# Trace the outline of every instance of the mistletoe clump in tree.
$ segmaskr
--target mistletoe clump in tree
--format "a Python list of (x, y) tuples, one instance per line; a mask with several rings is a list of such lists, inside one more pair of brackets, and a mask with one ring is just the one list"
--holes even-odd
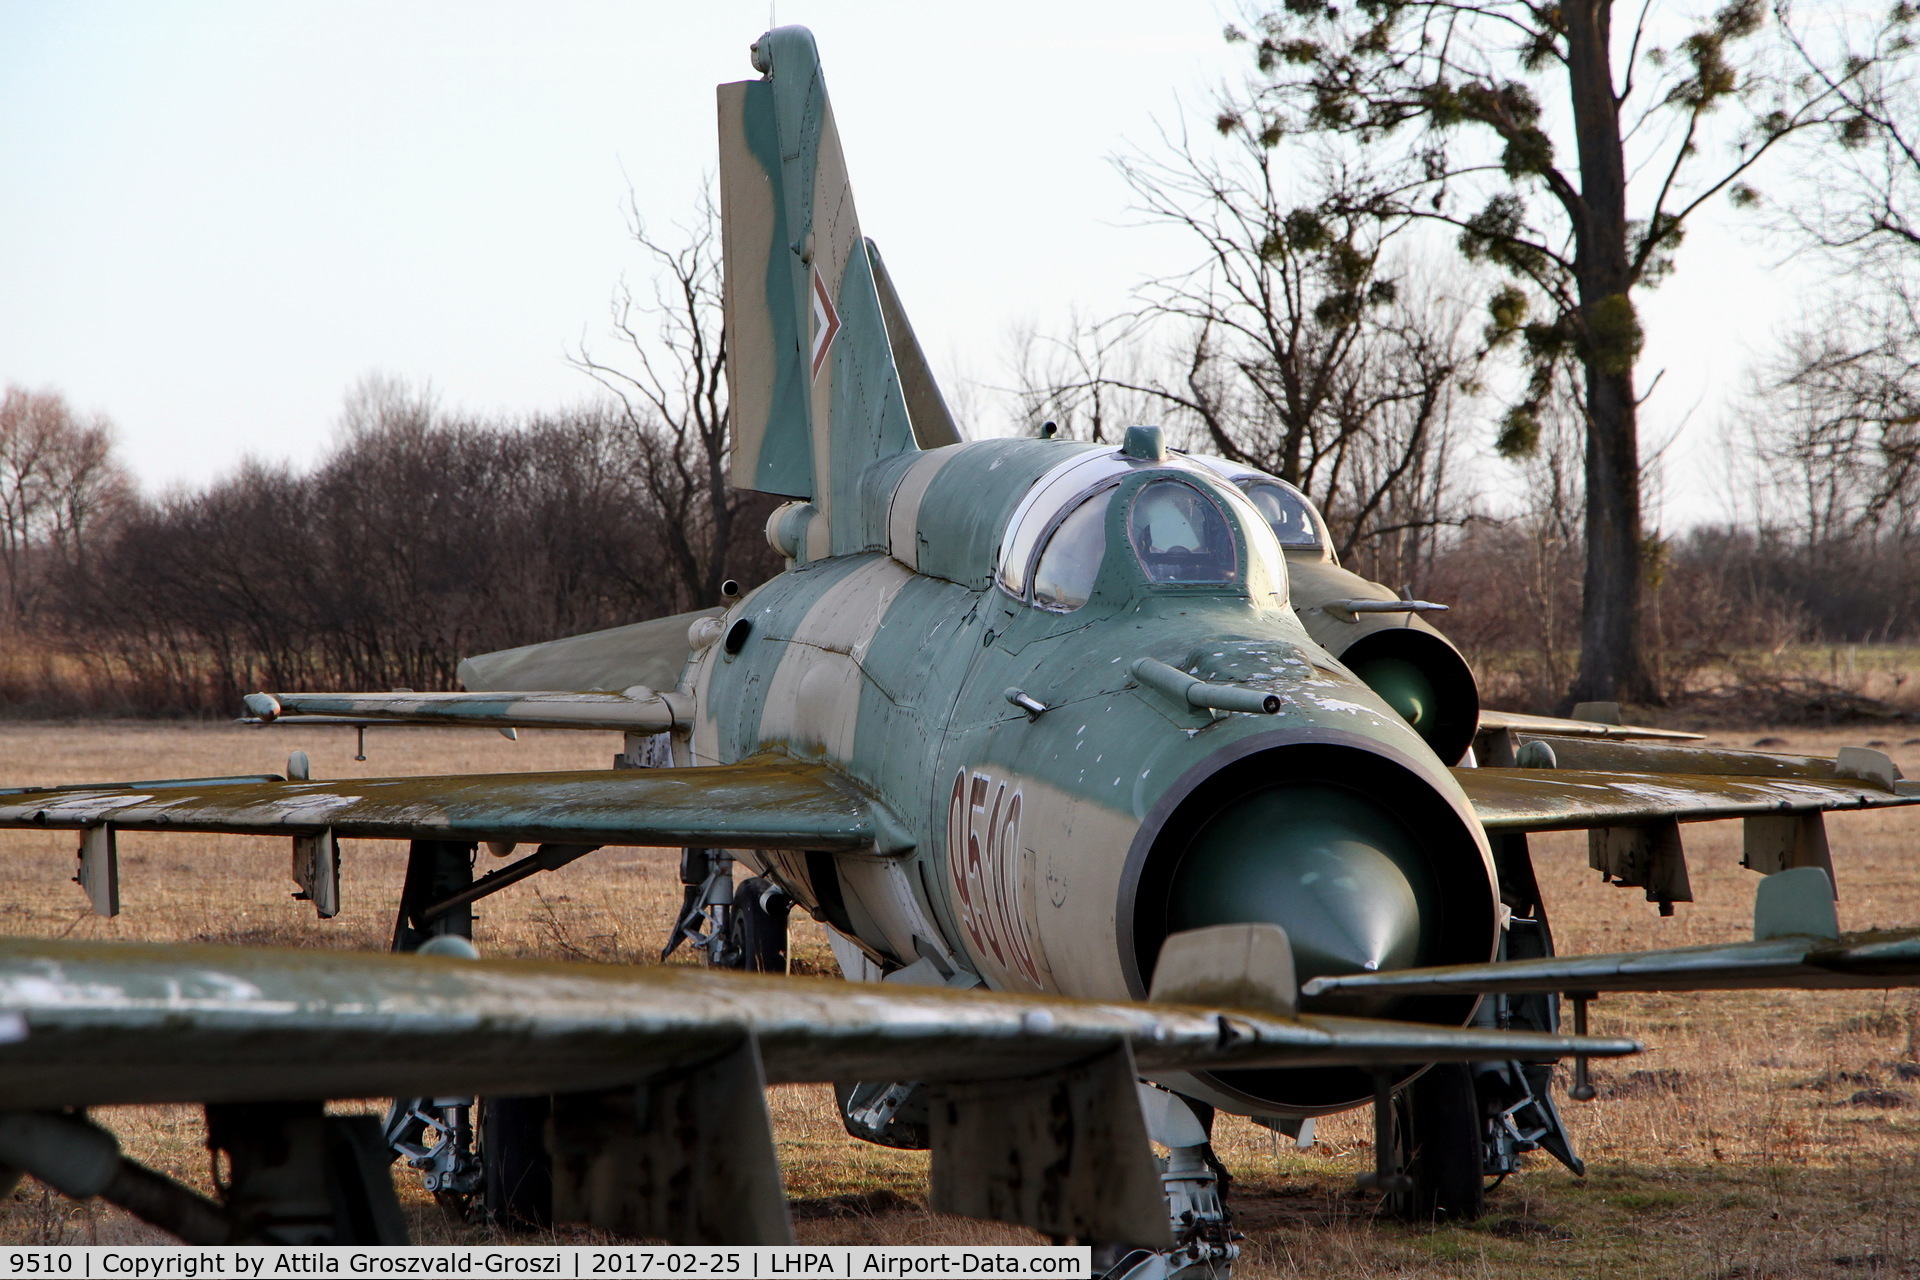
[[(1270, 147), (1304, 134), (1339, 136), (1364, 146), (1393, 179), (1373, 197), (1396, 214), (1449, 226), (1466, 258), (1498, 268), (1509, 278), (1489, 299), (1488, 340), (1518, 349), (1526, 367), (1525, 387), (1502, 418), (1497, 447), (1511, 457), (1533, 450), (1543, 409), (1558, 387), (1573, 387), (1585, 421), (1585, 563), (1581, 659), (1571, 698), (1653, 700), (1656, 695), (1642, 651), (1640, 598), (1644, 544), (1635, 370), (1644, 341), (1634, 296), (1670, 273), (1688, 220), (1717, 197), (1752, 202), (1751, 172), (1784, 138), (1810, 130), (1860, 127), (1835, 83), (1797, 73), (1786, 5), (1737, 0), (1700, 19), (1680, 19), (1643, 0), (1630, 27), (1616, 30), (1612, 0), (1360, 0), (1349, 8), (1319, 0), (1289, 0), (1227, 38), (1251, 44), (1261, 77), (1251, 117), (1235, 120)], [(1869, 69), (1849, 64), (1842, 85)]]

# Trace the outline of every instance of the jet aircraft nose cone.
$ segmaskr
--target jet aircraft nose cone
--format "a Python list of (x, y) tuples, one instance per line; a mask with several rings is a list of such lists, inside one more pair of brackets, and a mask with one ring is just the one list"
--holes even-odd
[(1292, 942), (1298, 978), (1406, 967), (1420, 963), (1427, 873), (1415, 839), (1400, 821), (1356, 793), (1321, 783), (1271, 787), (1232, 804), (1199, 832), (1173, 877), (1168, 912), (1169, 932), (1227, 923), (1270, 922), (1285, 928)]

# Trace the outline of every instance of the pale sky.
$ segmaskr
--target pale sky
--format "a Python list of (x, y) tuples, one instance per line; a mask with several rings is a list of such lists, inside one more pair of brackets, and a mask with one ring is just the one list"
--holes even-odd
[[(82, 3), (0, 0), (0, 381), (54, 389), (117, 423), (123, 454), (148, 488), (203, 481), (249, 456), (308, 461), (328, 445), (347, 389), (373, 371), (431, 383), (444, 405), (488, 413), (559, 407), (594, 394), (565, 358), (584, 338), (605, 350), (609, 298), (622, 274), (643, 285), (647, 268), (624, 234), (627, 183), (656, 224), (683, 217), (714, 162), (714, 83), (753, 77), (746, 48), (770, 23), (767, 3), (700, 3)], [(1214, 85), (1243, 71), (1246, 56), (1219, 38), (1230, 5), (1142, 0), (916, 5), (780, 0), (775, 18), (815, 29), (866, 232), (880, 244), (921, 337), (956, 397), (960, 381), (1003, 384), (1012, 329), (1118, 310), (1136, 280), (1185, 265), (1191, 251), (1168, 231), (1140, 229), (1108, 157), (1151, 140), (1186, 104), (1204, 121)], [(1693, 227), (1676, 278), (1643, 302), (1650, 340), (1642, 380), (1667, 370), (1645, 412), (1650, 439), (1687, 424), (1666, 465), (1663, 493), (1669, 525), (1721, 515), (1726, 498), (1721, 398), (1792, 311), (1807, 272), (1732, 230), (1719, 212)]]

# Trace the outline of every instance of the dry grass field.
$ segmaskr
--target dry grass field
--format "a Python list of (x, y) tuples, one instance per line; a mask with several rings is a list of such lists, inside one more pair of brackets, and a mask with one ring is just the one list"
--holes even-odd
[[(1559, 1099), (1590, 1172), (1576, 1180), (1544, 1157), (1491, 1193), (1488, 1217), (1472, 1227), (1420, 1228), (1381, 1222), (1352, 1183), (1367, 1157), (1371, 1120), (1364, 1110), (1321, 1123), (1316, 1146), (1304, 1153), (1241, 1120), (1223, 1119), (1218, 1134), (1246, 1244), (1242, 1276), (1874, 1277), (1920, 1272), (1920, 994), (1906, 992), (1613, 998), (1595, 1004), (1595, 1029), (1643, 1037), (1648, 1053), (1601, 1070), (1602, 1098), (1586, 1105)], [(0, 915), (14, 935), (195, 940), (313, 947), (384, 948), (402, 873), (403, 847), (364, 841), (346, 846), (342, 915), (324, 923), (291, 897), (286, 841), (133, 833), (122, 837), (124, 915), (111, 922), (86, 915), (73, 875), (70, 833), (0, 832), (10, 880)], [(485, 731), (382, 730), (369, 733), (369, 761), (354, 763), (351, 730), (98, 722), (0, 724), (0, 785), (279, 770), (288, 750), (307, 750), (319, 778), (601, 766), (619, 749), (616, 735), (526, 732), (517, 744)], [(837, 1243), (1034, 1239), (1017, 1230), (927, 1214), (925, 1157), (863, 1145), (843, 1136), (824, 1088), (777, 1088), (772, 1103), (800, 1238)], [(609, 850), (485, 900), (475, 930), (482, 953), (643, 962), (656, 956), (679, 888), (669, 853)], [(1738, 939), (1749, 930), (1754, 876), (1738, 869), (1738, 823), (1686, 828), (1697, 902), (1665, 921), (1636, 893), (1598, 884), (1578, 835), (1539, 840), (1536, 854), (1560, 949), (1573, 953)], [(1843, 928), (1920, 923), (1920, 811), (1832, 818)], [(0, 1237), (15, 1243), (158, 1239), (114, 1209), (71, 1205), (27, 1182), (0, 1211)], [(103, 1116), (140, 1158), (204, 1188), (209, 1164), (192, 1110), (122, 1109)], [(1823, 753), (1882, 733), (1910, 776), (1920, 774), (1920, 740), (1875, 729), (1723, 734), (1720, 741)], [(446, 1222), (404, 1170), (397, 1176), (420, 1241), (488, 1240), (486, 1232)], [(796, 967), (831, 973), (833, 964), (818, 928), (797, 919)]]

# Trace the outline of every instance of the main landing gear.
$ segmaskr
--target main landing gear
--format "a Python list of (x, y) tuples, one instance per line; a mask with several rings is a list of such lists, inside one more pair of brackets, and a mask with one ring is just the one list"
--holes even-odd
[[(1376, 1095), (1377, 1168), (1366, 1183), (1386, 1192), (1391, 1213), (1416, 1221), (1472, 1221), (1485, 1211), (1486, 1179), (1498, 1181), (1519, 1170), (1523, 1154), (1543, 1150), (1579, 1177), (1585, 1173), (1550, 1092), (1554, 1062), (1509, 1060), (1432, 1066), (1383, 1107)], [(1518, 960), (1553, 956), (1553, 943), (1524, 834), (1497, 833), (1492, 841), (1503, 901), (1513, 915), (1501, 936), (1498, 958)], [(1476, 1026), (1556, 1033), (1560, 1030), (1559, 997), (1549, 994), (1490, 997), (1482, 1001), (1473, 1021)]]
[[(463, 1097), (395, 1099), (383, 1124), (383, 1137), (395, 1157), (422, 1172), (423, 1184), (448, 1213), (464, 1220), (472, 1217), (485, 1180), (482, 1157), (474, 1145), (472, 1120), (474, 1099)], [(435, 913), (432, 909), (472, 886), (475, 845), (461, 842), (415, 841), (410, 846), (407, 869), (391, 947), (396, 952), (429, 950), (472, 955), (472, 910), (469, 902)]]
[(725, 850), (701, 848), (684, 849), (681, 863), (682, 905), (661, 955), (663, 962), (684, 942), (705, 954), (709, 966), (746, 971), (785, 974), (788, 970), (787, 921), (794, 902), (775, 882), (763, 877), (752, 877), (736, 885), (733, 879), (734, 858)]
[[(384, 1124), (384, 1137), (393, 1155), (422, 1172), (423, 1184), (451, 1215), (466, 1221), (484, 1221), (509, 1230), (541, 1230), (552, 1225), (553, 1190), (546, 1135), (553, 1104), (549, 1096), (396, 1099)], [(683, 903), (661, 958), (685, 943), (702, 952), (710, 966), (784, 974), (788, 969), (787, 918), (793, 901), (772, 881), (757, 876), (734, 885), (732, 856), (721, 849), (686, 849), (682, 858)], [(473, 887), (474, 844), (418, 841), (412, 843), (392, 949), (473, 955), (471, 899), (448, 906)]]

